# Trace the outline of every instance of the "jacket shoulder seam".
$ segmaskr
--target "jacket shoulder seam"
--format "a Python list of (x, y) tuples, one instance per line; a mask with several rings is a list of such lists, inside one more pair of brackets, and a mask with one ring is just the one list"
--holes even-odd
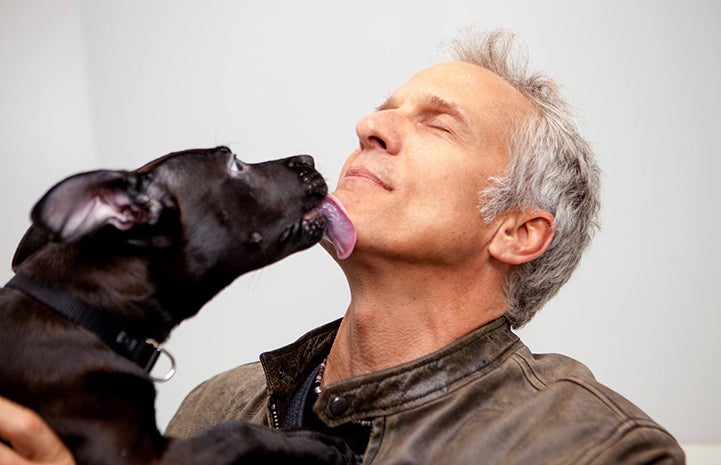
[(512, 355), (512, 359), (519, 367), (523, 373), (526, 378), (536, 390), (541, 390), (547, 387), (548, 385), (536, 372), (526, 358), (517, 352)]

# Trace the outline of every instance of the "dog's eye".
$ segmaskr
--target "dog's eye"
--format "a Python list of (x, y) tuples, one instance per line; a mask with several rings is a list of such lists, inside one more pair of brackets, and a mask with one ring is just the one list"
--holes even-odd
[(234, 157), (231, 162), (230, 167), (230, 171), (236, 173), (242, 172), (244, 169), (243, 165), (238, 159)]

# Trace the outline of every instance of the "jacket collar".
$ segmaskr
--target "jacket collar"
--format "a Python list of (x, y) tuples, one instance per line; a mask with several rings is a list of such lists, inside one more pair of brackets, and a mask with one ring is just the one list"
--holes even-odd
[[(481, 327), (444, 348), (416, 360), (384, 370), (332, 384), (324, 389), (314, 407), (316, 414), (330, 426), (337, 426), (344, 423), (394, 414), (434, 400), (465, 384), (471, 378), (481, 377), (516, 350), (522, 343), (512, 331), (506, 319), (502, 317)], [(310, 332), (291, 345), (261, 355), (272, 402), (276, 402), (282, 410), (299, 385), (329, 352), (340, 323), (338, 320)]]

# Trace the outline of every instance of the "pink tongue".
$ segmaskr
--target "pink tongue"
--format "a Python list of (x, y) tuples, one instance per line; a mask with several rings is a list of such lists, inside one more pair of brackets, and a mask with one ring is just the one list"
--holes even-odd
[(326, 218), (327, 222), (325, 237), (335, 248), (338, 259), (345, 259), (352, 253), (357, 237), (355, 228), (342, 205), (334, 196), (329, 194), (321, 203), (320, 209)]

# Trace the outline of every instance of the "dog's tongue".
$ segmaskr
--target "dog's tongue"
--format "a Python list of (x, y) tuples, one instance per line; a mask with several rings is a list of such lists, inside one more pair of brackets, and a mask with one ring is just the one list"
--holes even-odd
[(352, 253), (357, 237), (355, 228), (342, 205), (335, 196), (328, 194), (321, 204), (320, 209), (326, 218), (327, 222), (325, 237), (335, 248), (338, 259), (345, 259)]

